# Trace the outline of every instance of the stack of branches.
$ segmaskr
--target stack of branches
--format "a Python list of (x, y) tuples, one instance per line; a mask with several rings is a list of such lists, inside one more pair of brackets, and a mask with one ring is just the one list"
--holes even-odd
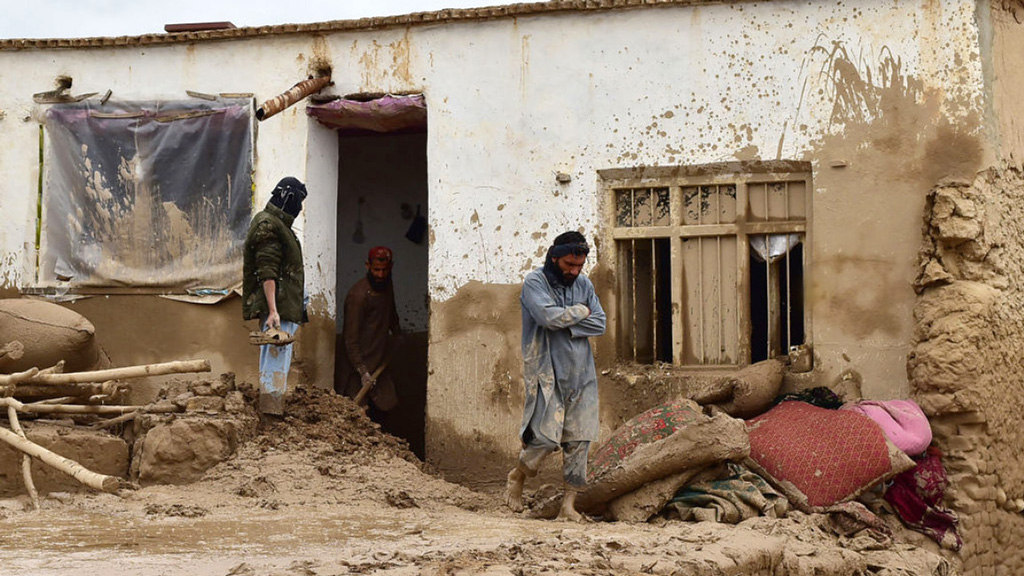
[[(127, 421), (143, 413), (176, 412), (182, 409), (169, 403), (140, 405), (106, 404), (121, 397), (127, 386), (123, 381), (143, 377), (182, 373), (208, 372), (212, 369), (208, 360), (187, 360), (83, 372), (63, 373), (63, 362), (45, 369), (34, 368), (11, 374), (0, 374), (0, 408), (6, 408), (11, 430), (0, 427), (0, 440), (23, 452), (22, 470), (25, 484), (34, 506), (38, 510), (38, 495), (31, 477), (30, 464), (33, 457), (69, 475), (89, 487), (106, 492), (116, 492), (122, 485), (121, 479), (96, 473), (27, 439), (19, 420), (19, 413), (31, 418), (41, 415), (57, 414), (90, 419), (93, 428), (98, 429)], [(0, 347), (0, 369), (5, 358), (17, 359), (24, 349), (19, 342), (13, 342)]]

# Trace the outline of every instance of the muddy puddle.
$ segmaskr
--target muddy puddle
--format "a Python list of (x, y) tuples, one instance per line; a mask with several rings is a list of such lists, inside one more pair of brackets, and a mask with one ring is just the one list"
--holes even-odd
[(90, 512), (70, 511), (61, 515), (59, 526), (55, 526), (51, 519), (36, 519), (29, 515), (7, 523), (7, 529), (18, 538), (0, 538), (0, 551), (20, 548), (45, 549), (61, 552), (106, 549), (132, 550), (139, 553), (170, 554), (193, 552), (196, 546), (226, 550), (241, 549), (255, 553), (273, 553), (283, 546), (352, 545), (361, 541), (398, 538), (408, 533), (422, 533), (424, 528), (414, 523), (395, 523), (393, 519), (362, 516), (299, 518), (282, 519), (274, 516), (256, 514), (243, 518), (184, 518), (162, 517), (126, 518)]

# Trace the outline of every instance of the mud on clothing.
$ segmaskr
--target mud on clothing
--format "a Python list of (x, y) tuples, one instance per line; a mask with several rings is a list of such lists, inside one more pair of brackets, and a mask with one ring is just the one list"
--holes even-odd
[[(565, 454), (564, 470), (566, 482), (579, 485), (586, 476), (585, 463), (589, 443), (597, 440), (599, 431), (598, 396), (596, 371), (589, 337), (603, 335), (607, 319), (591, 282), (583, 273), (569, 286), (550, 282), (540, 268), (526, 275), (520, 299), (522, 311), (522, 347), (525, 394), (524, 411), (520, 435), (524, 448), (520, 460), (529, 467), (530, 452), (547, 447), (550, 451), (560, 444)], [(572, 443), (587, 443), (573, 447)], [(584, 467), (579, 471), (581, 458)]]
[[(288, 392), (287, 379), (290, 368), (293, 351), (293, 344), (281, 345), (260, 345), (259, 367), (260, 371), (260, 395), (257, 403), (261, 413), (282, 415), (284, 407), (284, 395)], [(298, 323), (282, 320), (280, 329), (292, 334), (298, 329)], [(265, 327), (265, 317), (260, 319), (261, 329)]]
[[(364, 277), (353, 285), (345, 298), (344, 309), (343, 339), (347, 358), (351, 367), (345, 378), (343, 393), (351, 397), (355, 396), (361, 388), (361, 372), (375, 372), (387, 359), (390, 339), (401, 334), (398, 315), (395, 303), (393, 285), (389, 281), (384, 291), (378, 292), (373, 290), (368, 279)], [(369, 398), (377, 409), (384, 411), (390, 410), (396, 406), (398, 401), (395, 386), (390, 375), (390, 369), (385, 369), (377, 378), (376, 383), (369, 393)]]
[(262, 285), (263, 281), (271, 279), (276, 280), (276, 304), (281, 320), (299, 323), (303, 321), (304, 274), (302, 253), (299, 241), (291, 228), (294, 217), (268, 202), (264, 210), (255, 215), (250, 225), (245, 242), (243, 261), (243, 320), (257, 319), (268, 314), (269, 310)]

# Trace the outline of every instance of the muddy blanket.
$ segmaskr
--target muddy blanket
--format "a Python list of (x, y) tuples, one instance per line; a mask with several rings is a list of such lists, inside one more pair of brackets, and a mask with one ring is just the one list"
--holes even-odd
[(764, 516), (776, 518), (785, 516), (789, 506), (788, 500), (781, 494), (777, 492), (762, 478), (744, 467), (734, 463), (728, 463), (727, 472), (718, 479), (696, 483), (685, 487), (676, 494), (666, 507), (666, 515), (684, 520), (708, 521), (735, 524), (749, 518)]

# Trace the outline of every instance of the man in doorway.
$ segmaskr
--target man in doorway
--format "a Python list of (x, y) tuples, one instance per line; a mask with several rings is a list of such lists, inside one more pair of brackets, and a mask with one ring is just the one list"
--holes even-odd
[(342, 334), (347, 357), (352, 368), (347, 375), (342, 392), (354, 399), (362, 388), (367, 387), (371, 410), (386, 412), (394, 408), (398, 402), (397, 394), (387, 364), (401, 334), (392, 281), (393, 253), (387, 246), (377, 246), (369, 250), (365, 264), (367, 271), (366, 276), (355, 283), (348, 292), (344, 304), (344, 320)]
[[(258, 319), (261, 331), (279, 330), (287, 333), (286, 341), (290, 341), (305, 316), (303, 258), (300, 243), (291, 226), (300, 212), (307, 193), (305, 185), (294, 177), (284, 177), (275, 187), (265, 208), (253, 217), (244, 245), (243, 268), (243, 320)], [(260, 347), (260, 387), (259, 408), (262, 413), (278, 415), (283, 414), (283, 398), (287, 391), (287, 378), (292, 356), (292, 345), (288, 343), (283, 345), (265, 344)]]
[(591, 282), (581, 271), (590, 249), (580, 232), (570, 231), (557, 236), (547, 253), (544, 266), (529, 273), (525, 279), (521, 294), (522, 324), (522, 354), (524, 361), (525, 402), (520, 437), (522, 445), (517, 464), (507, 475), (506, 505), (514, 511), (523, 511), (522, 494), (525, 479), (536, 475), (544, 458), (561, 447), (563, 454), (564, 494), (559, 515), (560, 519), (578, 521), (583, 518), (575, 509), (576, 494), (586, 485), (589, 444), (598, 439), (599, 425), (597, 380), (593, 354), (588, 337), (603, 335), (607, 319)]

